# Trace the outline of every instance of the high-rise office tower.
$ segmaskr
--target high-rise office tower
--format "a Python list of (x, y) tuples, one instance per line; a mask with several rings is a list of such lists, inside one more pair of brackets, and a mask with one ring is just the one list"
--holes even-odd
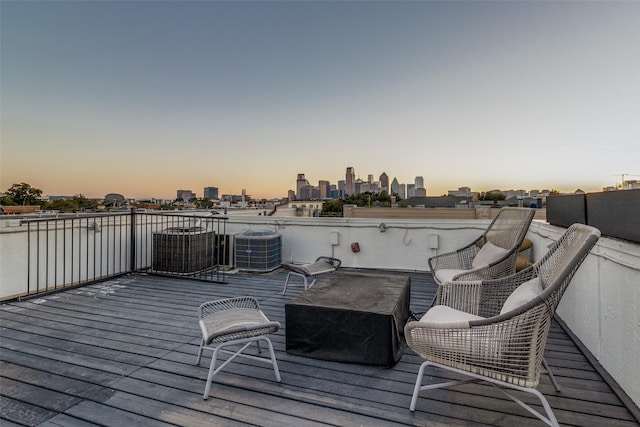
[(315, 188), (311, 185), (305, 185), (301, 187), (297, 196), (298, 201), (299, 200), (311, 200), (313, 197), (313, 190)]
[(424, 188), (415, 188), (415, 197), (426, 197), (426, 189)]
[(196, 198), (196, 195), (190, 190), (177, 190), (177, 199), (181, 199), (185, 201), (189, 201), (194, 198)]
[(415, 196), (415, 185), (413, 184), (407, 184), (406, 186), (407, 194), (407, 198), (410, 198)]
[(301, 193), (302, 188), (309, 185), (309, 183), (307, 179), (305, 179), (305, 177), (304, 173), (300, 173), (297, 175), (296, 186), (296, 195), (297, 199), (302, 200), (304, 200)]
[(418, 189), (424, 188), (424, 180), (422, 176), (416, 176), (415, 179), (415, 188)]
[(345, 195), (345, 190), (346, 184), (344, 180), (339, 180), (338, 183), (337, 189), (339, 198), (343, 198)]
[(203, 197), (208, 199), (211, 200), (217, 200), (219, 196), (218, 195), (218, 188), (216, 187), (205, 187), (204, 190)]
[(337, 185), (332, 184), (331, 186), (330, 184), (330, 198), (335, 199), (340, 197), (340, 194)]
[(385, 192), (389, 193), (389, 179), (388, 175), (384, 172), (380, 175), (379, 181), (380, 179), (380, 186), (382, 191), (387, 191)]
[(330, 189), (330, 185), (329, 181), (324, 180), (320, 180), (318, 185), (319, 189), (319, 198), (322, 199), (326, 199), (331, 198)]
[(396, 177), (395, 176), (391, 184), (390, 191), (390, 195), (395, 195), (400, 193), (400, 186), (398, 181)]
[(345, 180), (345, 194), (348, 195), (355, 195), (355, 169), (352, 167), (347, 167), (346, 171)]
[(368, 174), (367, 183), (370, 184), (374, 182), (374, 175), (372, 174)]

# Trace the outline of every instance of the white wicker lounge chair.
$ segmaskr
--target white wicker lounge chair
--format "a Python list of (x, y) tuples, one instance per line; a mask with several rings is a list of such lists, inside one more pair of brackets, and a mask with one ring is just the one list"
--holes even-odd
[[(282, 267), (289, 271), (285, 280), (284, 286), (282, 291), (282, 295), (285, 295), (289, 281), (291, 275), (300, 276), (304, 282), (304, 289), (306, 290), (314, 284), (318, 275), (332, 272), (338, 269), (341, 264), (341, 260), (331, 257), (321, 256), (316, 259), (315, 262), (307, 264), (296, 264), (288, 263), (282, 264)], [(308, 277), (313, 279), (309, 285), (308, 281)]]
[[(503, 277), (515, 273), (518, 250), (524, 239), (535, 213), (534, 209), (505, 207), (500, 210), (487, 229), (476, 239), (464, 247), (453, 252), (446, 253), (432, 257), (428, 261), (435, 282), (439, 285), (447, 281), (464, 280), (482, 280)], [(439, 286), (431, 305), (438, 304), (440, 292)]]
[[(544, 363), (543, 354), (553, 315), (559, 302), (576, 271), (601, 235), (596, 228), (574, 223), (551, 248), (546, 255), (532, 266), (508, 277), (490, 280), (447, 282), (442, 285), (440, 305), (433, 307), (418, 321), (409, 322), (405, 327), (405, 337), (410, 348), (426, 360), (419, 370), (410, 407), (411, 412), (415, 410), (419, 391), (447, 387), (473, 381), (487, 381), (495, 385), (509, 397), (549, 425), (558, 426), (557, 421), (546, 398), (536, 389)], [(423, 375), (426, 367), (430, 365), (453, 371), (472, 378), (465, 381), (452, 381), (422, 386)], [(510, 388), (534, 394), (541, 401), (546, 413), (546, 417), (500, 387)]]
[[(238, 356), (271, 364), (274, 370), (276, 381), (280, 383), (281, 379), (271, 340), (265, 335), (277, 332), (280, 327), (280, 322), (271, 322), (260, 309), (258, 301), (252, 297), (238, 297), (208, 302), (201, 305), (198, 310), (199, 322), (202, 333), (202, 341), (198, 352), (196, 364), (199, 365), (204, 350), (212, 350), (213, 354), (208, 374), (204, 395), (204, 399), (208, 398), (213, 377), (217, 373)], [(255, 342), (260, 353), (260, 341), (266, 342), (271, 357), (267, 358), (241, 353)], [(219, 352), (224, 352), (232, 355), (216, 369), (216, 363)], [(243, 345), (236, 351), (225, 350), (226, 347)]]

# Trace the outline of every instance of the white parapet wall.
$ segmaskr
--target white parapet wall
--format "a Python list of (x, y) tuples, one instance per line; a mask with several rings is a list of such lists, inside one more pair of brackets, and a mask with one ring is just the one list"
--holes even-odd
[[(636, 404), (640, 406), (640, 244), (622, 240), (602, 237), (598, 242), (576, 274), (565, 294), (557, 310), (559, 316)], [(534, 222), (531, 226), (527, 237), (534, 242), (536, 260), (542, 256), (546, 247), (562, 235), (565, 229), (547, 224)]]

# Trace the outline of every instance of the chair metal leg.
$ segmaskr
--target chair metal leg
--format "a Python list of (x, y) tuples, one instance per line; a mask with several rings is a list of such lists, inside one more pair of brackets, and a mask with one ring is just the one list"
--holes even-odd
[(269, 349), (270, 354), (271, 362), (273, 366), (275, 377), (277, 382), (281, 382), (281, 378), (277, 362), (273, 348), (272, 343), (270, 339), (266, 337), (263, 337), (263, 340), (266, 341)]
[[(213, 350), (213, 353), (208, 374), (203, 398), (206, 400), (209, 396), (213, 377), (237, 357), (244, 357), (258, 362), (269, 363), (273, 366), (275, 377), (277, 382), (281, 382), (281, 378), (277, 363), (273, 346), (270, 339), (265, 336), (259, 336), (245, 339), (237, 340), (219, 344), (213, 348), (206, 347)], [(259, 340), (265, 341), (269, 350), (270, 358), (256, 356), (241, 353), (246, 349), (254, 342), (258, 344), (260, 350)], [(231, 354), (232, 355), (217, 368), (216, 365), (219, 351)], [(239, 344), (244, 344), (240, 349), (234, 352), (233, 350), (229, 351), (224, 349), (225, 347), (238, 345)]]
[(206, 385), (204, 395), (203, 397), (205, 400), (208, 399), (210, 391), (212, 379), (216, 372), (215, 369), (216, 362), (217, 358), (217, 354), (219, 349), (217, 346), (214, 350), (210, 364), (210, 367), (208, 373)]
[(410, 406), (410, 410), (414, 413), (418, 397), (421, 387), (422, 380), (424, 373), (425, 368), (430, 364), (428, 362), (424, 362), (420, 367), (417, 377), (412, 398)]
[[(519, 386), (458, 369), (433, 362), (427, 361), (421, 365), (415, 387), (410, 406), (410, 411), (415, 411), (418, 395), (421, 390), (426, 390), (438, 388), (444, 388), (469, 382), (484, 381), (489, 382), (504, 394), (532, 414), (547, 424), (553, 427), (559, 427), (558, 422), (546, 398), (537, 390), (533, 388)], [(421, 386), (425, 368), (430, 365), (471, 377), (469, 380), (453, 381), (433, 384)], [(516, 397), (508, 393), (504, 388), (517, 390), (535, 395), (541, 401), (546, 413), (546, 417)]]
[(201, 342), (197, 356), (196, 365), (199, 365), (201, 360), (202, 352), (203, 354), (203, 349), (205, 344), (204, 339), (200, 341)]
[(554, 387), (557, 392), (561, 392), (561, 388), (554, 375), (547, 363), (545, 358), (543, 356), (542, 363), (543, 367), (548, 375), (550, 380)]
[(304, 289), (306, 290), (314, 284), (316, 280), (315, 279), (310, 283), (312, 284), (308, 284), (307, 278), (308, 277), (304, 275), (296, 272), (290, 271), (287, 275), (284, 286), (282, 291), (282, 295), (285, 295), (288, 283), (289, 283), (290, 277), (292, 275), (298, 276), (301, 277), (304, 282)]
[[(208, 375), (204, 395), (204, 400), (208, 399), (211, 384), (213, 377), (234, 359), (242, 353), (253, 341), (246, 342), (244, 346), (239, 350), (235, 352), (232, 356), (219, 366), (217, 368), (215, 367), (217, 359), (218, 352), (226, 345), (222, 344), (217, 346), (213, 349), (213, 354)], [(236, 344), (232, 342), (227, 345), (233, 345)]]
[(291, 273), (290, 271), (287, 275), (282, 292), (282, 295), (285, 295), (288, 283), (290, 278)]

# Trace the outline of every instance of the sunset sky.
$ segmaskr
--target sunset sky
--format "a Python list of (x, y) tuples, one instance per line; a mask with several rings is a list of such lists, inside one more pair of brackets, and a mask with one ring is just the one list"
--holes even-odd
[(295, 187), (296, 174), (303, 173), (313, 185), (324, 179), (336, 184), (351, 165), (361, 179), (384, 172), (404, 183), (412, 183), (415, 176), (423, 176), (428, 195), (438, 195), (465, 185), (475, 190), (544, 189), (597, 191), (620, 182), (623, 173), (640, 180), (640, 2), (591, 1), (543, 2), (333, 2), (11, 1), (1, 0), (1, 11), (1, 112), (0, 191), (24, 181), (48, 194), (99, 197), (114, 192), (133, 198), (176, 198), (176, 189), (191, 189), (201, 198), (204, 186), (217, 186), (222, 194), (239, 194), (244, 187), (252, 197), (282, 197)]

